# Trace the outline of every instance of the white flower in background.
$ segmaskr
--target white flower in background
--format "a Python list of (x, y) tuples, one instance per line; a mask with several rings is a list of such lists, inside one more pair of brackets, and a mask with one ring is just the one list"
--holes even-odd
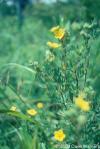
[(54, 61), (55, 57), (53, 53), (51, 53), (48, 49), (46, 52), (46, 60), (50, 62)]
[(48, 4), (54, 3), (58, 1), (56, 0), (41, 0), (41, 2)]
[(9, 7), (10, 6), (14, 5), (14, 2), (11, 0), (7, 0), (9, 1), (6, 1), (6, 3)]
[(34, 66), (38, 66), (39, 62), (38, 64), (38, 61), (35, 61), (33, 62)]

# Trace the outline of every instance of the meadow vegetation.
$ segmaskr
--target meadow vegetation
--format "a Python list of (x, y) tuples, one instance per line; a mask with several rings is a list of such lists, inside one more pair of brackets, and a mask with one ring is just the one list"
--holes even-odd
[[(71, 4), (68, 10), (64, 9), (64, 5), (61, 5), (62, 13), (57, 9), (59, 5), (52, 9), (52, 11), (48, 12), (46, 6), (36, 5), (34, 12), (37, 12), (30, 15), (33, 8), (29, 9), (28, 6), (25, 11), (25, 19), (22, 27), (19, 29), (16, 15), (6, 15), (4, 20), (4, 16), (0, 16), (0, 149), (60, 149), (68, 148), (68, 145), (73, 145), (69, 148), (77, 147), (82, 148), (83, 144), (87, 148), (92, 149), (95, 145), (98, 149), (100, 146), (100, 99), (100, 86), (99, 82), (100, 78), (100, 70), (99, 66), (100, 56), (100, 21), (95, 16), (98, 12), (93, 13), (92, 15), (90, 10), (94, 7), (88, 9), (88, 17), (84, 8), (81, 10), (75, 7), (77, 6)], [(72, 8), (80, 10), (76, 13), (72, 13)], [(41, 10), (48, 13), (42, 14)], [(84, 14), (81, 17), (80, 12)], [(65, 16), (67, 12), (68, 18)], [(75, 19), (77, 15), (78, 19)]]

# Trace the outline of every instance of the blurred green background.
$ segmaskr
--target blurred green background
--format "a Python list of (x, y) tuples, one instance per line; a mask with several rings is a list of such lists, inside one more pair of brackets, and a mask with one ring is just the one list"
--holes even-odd
[[(100, 17), (99, 9), (100, 7), (100, 2), (99, 0), (95, 0), (95, 2), (92, 0), (51, 0), (53, 1), (45, 0), (15, 0), (17, 1), (9, 0), (4, 0), (0, 1), (0, 63), (1, 77), (3, 72), (2, 70), (4, 66), (5, 65), (9, 63), (16, 63), (29, 66), (33, 61), (37, 61), (42, 62), (44, 53), (46, 49), (47, 48), (46, 43), (50, 38), (51, 40), (51, 36), (48, 31), (52, 26), (54, 26), (58, 25), (58, 24), (67, 26), (73, 23), (73, 27), (80, 28), (81, 25), (85, 22), (92, 23), (93, 21), (97, 21), (99, 25), (100, 21), (99, 19)], [(97, 52), (98, 51), (99, 37), (98, 38), (93, 45)], [(97, 64), (96, 71), (99, 71), (98, 65), (99, 57), (98, 53), (96, 59)], [(13, 72), (12, 75), (14, 75)]]
[[(34, 77), (28, 72), (23, 69), (23, 65), (24, 66), (32, 67), (33, 62), (36, 61), (40, 62), (41, 64), (44, 59), (44, 54), (47, 47), (46, 42), (51, 39), (52, 39), (51, 35), (48, 30), (53, 26), (60, 25), (64, 25), (68, 27), (71, 26), (80, 30), (80, 26), (86, 22), (91, 23), (94, 21), (98, 23), (98, 26), (100, 26), (100, 0), (55, 0), (54, 2), (49, 0), (48, 1), (44, 0), (35, 0), (31, 1), (25, 0), (27, 1), (17, 0), (16, 1), (10, 0), (1, 0), (0, 3), (0, 84), (0, 108), (10, 108), (12, 104), (18, 104), (22, 103), (22, 109), (25, 104), (22, 97), (22, 101), (18, 100), (20, 95), (25, 98), (25, 102), (29, 102), (28, 99), (32, 100), (33, 99), (43, 100), (47, 98), (42, 87), (41, 90), (38, 86), (42, 84), (37, 84), (37, 82), (33, 83)], [(91, 76), (93, 79), (93, 86), (96, 93), (99, 97), (100, 87), (100, 67), (99, 69), (100, 63), (99, 64), (100, 58), (100, 28), (98, 28), (98, 36), (93, 42), (93, 44), (91, 40), (91, 47), (92, 51), (91, 62), (94, 58), (94, 67), (91, 71)], [(0, 149), (9, 149), (5, 143), (4, 139), (7, 139), (6, 133), (4, 138), (0, 138), (1, 145)], [(4, 125), (6, 129), (6, 127), (3, 121), (1, 127), (5, 134)], [(73, 31), (73, 38), (77, 35), (77, 31)], [(9, 82), (7, 89), (5, 86)], [(11, 128), (7, 128), (9, 133)], [(19, 94), (16, 94), (16, 89)], [(16, 66), (17, 63), (20, 66)], [(0, 118), (0, 124), (2, 121)], [(0, 132), (2, 134), (1, 129)], [(4, 145), (2, 148), (2, 144)], [(16, 148), (17, 149), (17, 145)]]

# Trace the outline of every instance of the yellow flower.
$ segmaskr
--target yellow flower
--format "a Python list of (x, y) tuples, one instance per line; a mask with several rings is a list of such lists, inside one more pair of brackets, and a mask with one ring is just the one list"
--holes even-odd
[(57, 31), (60, 27), (58, 26), (54, 26), (56, 27), (52, 27), (50, 31), (53, 32)]
[(27, 110), (27, 113), (32, 116), (35, 116), (37, 113), (38, 112), (34, 109), (31, 109)]
[(86, 112), (90, 110), (90, 106), (88, 101), (86, 101), (81, 97), (83, 96), (78, 96), (75, 101), (75, 105), (81, 109)]
[(47, 45), (51, 48), (58, 48), (62, 45), (54, 42), (47, 42)]
[(12, 111), (17, 111), (17, 107), (15, 106), (13, 106), (9, 109)]
[(60, 39), (62, 39), (64, 37), (65, 33), (65, 29), (58, 26), (51, 28), (51, 32), (53, 32), (55, 37), (55, 38)]
[(54, 132), (54, 138), (58, 141), (62, 142), (64, 140), (65, 136), (65, 135), (62, 129), (59, 130)]
[(43, 106), (43, 103), (39, 102), (38, 104), (37, 102), (37, 106), (39, 109), (43, 108), (44, 104)]

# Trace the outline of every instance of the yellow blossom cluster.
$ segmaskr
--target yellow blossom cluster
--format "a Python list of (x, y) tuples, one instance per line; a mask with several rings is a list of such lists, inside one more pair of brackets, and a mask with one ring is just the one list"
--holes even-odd
[[(31, 108), (32, 109), (28, 109), (27, 112), (29, 115), (34, 116), (38, 113), (37, 112), (36, 110)], [(37, 104), (37, 108), (42, 109), (44, 106), (45, 105), (41, 102), (38, 102)], [(10, 109), (10, 111), (16, 112), (17, 111), (17, 107), (16, 106), (12, 106)]]
[(55, 140), (62, 142), (65, 138), (66, 137), (65, 134), (62, 129), (59, 130), (54, 132), (54, 136)]
[[(82, 110), (86, 112), (90, 110), (90, 105), (88, 101), (84, 100), (83, 94), (80, 94), (75, 100), (75, 105), (81, 109)], [(60, 129), (56, 131), (54, 131), (54, 138), (55, 140), (60, 142), (65, 141), (63, 140), (67, 137), (66, 136), (65, 132), (61, 129)], [(27, 114), (31, 116), (34, 116), (38, 114), (37, 110), (36, 110), (33, 108), (27, 110)], [(39, 108), (40, 109), (44, 107), (44, 104), (42, 102), (38, 102), (36, 105), (38, 109)], [(81, 117), (80, 116), (78, 120), (81, 121), (82, 124), (85, 120), (85, 118), (86, 117), (82, 116)], [(13, 106), (9, 109), (12, 111), (16, 111), (17, 110), (16, 106)]]
[(37, 102), (37, 107), (40, 109), (44, 107), (44, 104), (40, 102), (38, 104)]
[(47, 45), (51, 48), (57, 48), (61, 47), (61, 44), (60, 44), (53, 42), (49, 42), (51, 41), (47, 42)]
[[(54, 35), (54, 37), (60, 40), (64, 37), (65, 33), (65, 29), (60, 27), (61, 26), (58, 26), (51, 28), (50, 32), (51, 31)], [(54, 42), (49, 42), (51, 41), (47, 42), (47, 44), (49, 47), (54, 49), (57, 48), (61, 47), (61, 44)]]
[(90, 109), (90, 105), (88, 101), (84, 100), (82, 96), (79, 95), (75, 100), (75, 105), (81, 109), (82, 110), (86, 112), (88, 112)]
[(37, 113), (38, 112), (34, 109), (31, 109), (27, 110), (27, 113), (32, 116), (35, 116)]
[(64, 37), (65, 33), (65, 29), (60, 27), (61, 26), (57, 26), (52, 28), (51, 29), (50, 31), (54, 34), (55, 38), (60, 39), (60, 40)]

